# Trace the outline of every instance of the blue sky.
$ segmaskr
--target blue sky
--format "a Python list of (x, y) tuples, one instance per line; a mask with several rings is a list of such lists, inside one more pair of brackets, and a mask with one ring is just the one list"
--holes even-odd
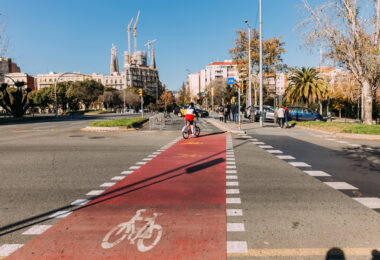
[[(141, 10), (137, 31), (138, 49), (145, 50), (144, 44), (149, 40), (158, 39), (155, 44), (156, 60), (161, 81), (171, 90), (178, 90), (186, 79), (187, 69), (193, 74), (212, 62), (231, 58), (228, 52), (233, 46), (236, 30), (246, 28), (243, 20), (247, 19), (252, 27), (258, 26), (258, 12), (259, 0), (194, 0), (188, 1), (176, 0), (147, 0), (143, 1), (115, 0), (67, 0), (63, 1), (41, 0), (1, 0), (0, 12), (7, 20), (6, 36), (10, 40), (6, 57), (10, 57), (21, 67), (22, 71), (34, 75), (41, 73), (71, 71), (79, 71), (83, 73), (109, 73), (110, 51), (113, 42), (117, 47), (120, 69), (123, 64), (122, 52), (128, 48), (126, 28), (131, 18), (136, 16), (138, 10)], [(319, 62), (318, 50), (312, 54), (303, 48), (298, 32), (294, 32), (294, 28), (300, 21), (296, 5), (301, 5), (301, 0), (263, 0), (263, 30), (264, 38), (282, 36), (286, 44), (285, 63), (292, 66), (318, 66)]]

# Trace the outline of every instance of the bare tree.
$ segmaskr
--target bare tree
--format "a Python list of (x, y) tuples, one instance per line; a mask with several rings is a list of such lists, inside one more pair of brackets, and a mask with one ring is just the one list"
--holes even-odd
[(325, 0), (324, 5), (311, 5), (311, 0), (303, 0), (303, 6), (306, 11), (306, 19), (295, 28), (302, 28), (306, 47), (312, 48), (316, 45), (324, 46), (327, 50), (328, 57), (334, 61), (337, 65), (345, 68), (352, 72), (355, 78), (361, 86), (363, 97), (363, 121), (367, 124), (372, 124), (372, 104), (375, 91), (379, 84), (380, 78), (380, 26), (379, 22), (380, 12), (380, 0)]
[[(140, 103), (140, 99), (139, 95), (135, 92), (136, 91), (132, 89), (123, 90), (125, 91), (125, 103), (130, 107), (137, 107)], [(124, 96), (124, 94), (120, 94), (121, 99), (123, 100)]]

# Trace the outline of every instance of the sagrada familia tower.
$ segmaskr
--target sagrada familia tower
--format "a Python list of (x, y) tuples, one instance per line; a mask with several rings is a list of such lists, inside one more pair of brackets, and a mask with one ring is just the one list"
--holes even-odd
[(152, 93), (152, 95), (158, 99), (163, 91), (163, 85), (159, 79), (158, 72), (156, 65), (154, 46), (153, 45), (150, 52), (150, 46), (155, 40), (147, 43), (146, 46), (148, 46), (148, 54), (150, 54), (150, 63), (148, 66), (147, 59), (147, 51), (137, 51), (136, 30), (136, 26), (140, 11), (139, 11), (134, 27), (134, 41), (135, 45), (133, 55), (130, 49), (130, 28), (133, 18), (128, 26), (127, 33), (128, 31), (128, 42), (129, 50), (124, 52), (124, 64), (123, 69), (120, 73), (118, 62), (116, 46), (112, 45), (111, 52), (110, 71), (110, 75), (122, 75), (125, 87), (131, 87), (142, 88), (147, 91)]

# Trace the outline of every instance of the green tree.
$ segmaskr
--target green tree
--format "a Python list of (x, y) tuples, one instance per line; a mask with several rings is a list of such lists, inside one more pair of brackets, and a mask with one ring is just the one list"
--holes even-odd
[(86, 80), (84, 81), (79, 81), (73, 82), (70, 86), (67, 91), (67, 97), (71, 99), (69, 100), (74, 100), (77, 102), (82, 102), (85, 106), (86, 109), (88, 109), (92, 103), (98, 100), (99, 96), (103, 94), (104, 90), (104, 86), (101, 83), (94, 80)]
[(301, 100), (301, 102), (307, 106), (311, 104), (325, 99), (327, 92), (327, 85), (325, 81), (321, 79), (318, 72), (313, 68), (306, 68), (304, 67), (299, 70), (295, 71), (289, 78), (289, 85), (285, 92), (285, 96), (288, 102), (294, 104)]
[(16, 117), (22, 117), (25, 113), (28, 108), (29, 108), (29, 104), (27, 104), (28, 99), (28, 95), (31, 91), (30, 87), (25, 89), (22, 87), (26, 84), (23, 82), (16, 82), (15, 84), (16, 88), (10, 88), (7, 83), (2, 83), (0, 89), (0, 106), (8, 113)]
[(190, 96), (190, 92), (185, 83), (182, 83), (182, 86), (178, 94), (178, 98), (176, 100), (176, 104), (179, 106), (183, 106), (189, 104), (191, 99)]

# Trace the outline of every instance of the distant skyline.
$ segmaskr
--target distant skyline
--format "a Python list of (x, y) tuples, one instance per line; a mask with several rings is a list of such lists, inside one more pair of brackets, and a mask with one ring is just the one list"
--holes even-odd
[[(231, 58), (228, 50), (234, 47), (235, 31), (241, 29), (247, 29), (244, 20), (248, 20), (251, 27), (259, 27), (258, 14), (259, 0), (249, 0), (229, 1), (225, 0), (163, 1), (117, 1), (87, 0), (75, 1), (21, 0), (15, 1), (3, 0), (0, 8), (1, 18), (7, 20), (6, 36), (9, 40), (8, 50), (4, 56), (12, 58), (20, 67), (22, 71), (32, 75), (43, 74), (51, 72), (78, 71), (88, 74), (94, 73), (109, 74), (111, 49), (112, 44), (116, 44), (120, 70), (123, 66), (123, 52), (129, 49), (126, 28), (131, 18), (141, 11), (137, 29), (138, 50), (146, 51), (145, 43), (149, 40), (158, 39), (154, 44), (157, 64), (161, 81), (171, 90), (178, 90), (187, 79), (187, 72), (195, 73), (215, 61), (221, 61)], [(263, 30), (264, 38), (279, 37), (286, 43), (285, 48), (284, 63), (293, 66), (319, 66), (319, 52), (310, 53), (301, 47), (302, 43), (298, 32), (294, 32), (294, 28), (301, 20), (296, 6), (302, 4), (302, 0), (263, 0)], [(131, 48), (133, 51), (133, 37), (131, 38)]]

